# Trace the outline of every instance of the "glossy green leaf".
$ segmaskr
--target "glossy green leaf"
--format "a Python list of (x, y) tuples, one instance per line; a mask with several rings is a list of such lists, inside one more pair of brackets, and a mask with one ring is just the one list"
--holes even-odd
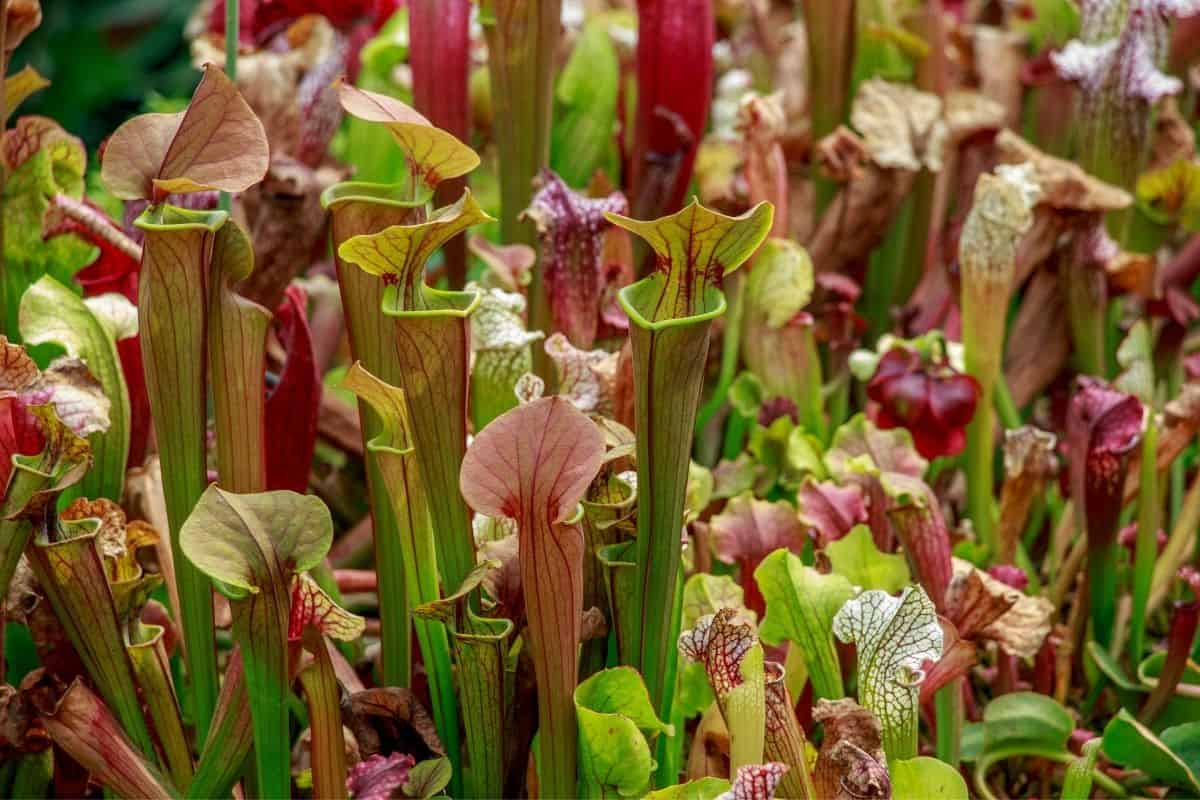
[(570, 185), (577, 188), (585, 187), (599, 168), (615, 181), (619, 169), (614, 132), (617, 122), (617, 107), (621, 78), (620, 60), (611, 32), (614, 27), (633, 28), (634, 22), (627, 13), (602, 13), (590, 17), (577, 38), (569, 58), (558, 75), (554, 92), (555, 107), (550, 142), (550, 164), (554, 172)]
[(635, 797), (643, 794), (655, 766), (649, 744), (660, 733), (673, 734), (673, 728), (658, 720), (640, 675), (631, 668), (619, 667), (594, 674), (575, 689), (574, 699), (579, 728), (580, 770), (588, 795), (602, 797), (613, 790), (622, 797)]
[(705, 777), (650, 792), (647, 796), (647, 800), (716, 800), (728, 792), (730, 788), (729, 780), (713, 777)]
[(803, 652), (816, 697), (833, 700), (844, 696), (840, 667), (833, 639), (833, 620), (838, 611), (855, 593), (851, 582), (839, 574), (822, 574), (802, 563), (801, 558), (781, 548), (766, 557), (753, 575), (766, 601), (766, 614), (759, 632), (763, 641), (773, 646), (789, 640)]
[(409, 770), (408, 779), (402, 787), (405, 796), (419, 800), (425, 800), (439, 794), (450, 782), (452, 775), (452, 768), (450, 762), (447, 758), (437, 758), (420, 762)]
[(1066, 750), (1067, 740), (1074, 728), (1074, 721), (1066, 709), (1052, 698), (1034, 692), (1016, 692), (1003, 695), (990, 702), (984, 709), (984, 753), (991, 753), (1016, 748), (1025, 748), (1032, 751), (1051, 752), (1062, 752)]
[(834, 573), (844, 576), (853, 584), (866, 589), (876, 589), (891, 593), (898, 591), (910, 583), (911, 578), (907, 561), (902, 554), (882, 553), (875, 544), (869, 526), (857, 524), (847, 535), (828, 544), (825, 549)]
[[(3, 247), (4, 263), (3, 278), (6, 295), (5, 333), (14, 341), (19, 339), (19, 303), (26, 289), (45, 274), (67, 285), (78, 270), (87, 264), (95, 250), (76, 236), (62, 236), (44, 240), (42, 234), (43, 219), (54, 195), (62, 193), (75, 197), (81, 196), (86, 165), (86, 153), (82, 143), (45, 118), (21, 118), (16, 129), (8, 132), (5, 141), (12, 147), (14, 137), (21, 136), (20, 151), (26, 159), (18, 163), (8, 162), (9, 170), (3, 192), (3, 217), (5, 232)], [(25, 124), (26, 120), (42, 120), (40, 125)]]
[(1195, 775), (1200, 775), (1200, 722), (1191, 722), (1174, 726), (1161, 731), (1159, 738), (1191, 771)]
[(1200, 782), (1196, 774), (1186, 762), (1148, 728), (1141, 724), (1125, 709), (1121, 709), (1105, 728), (1103, 736), (1103, 751), (1106, 757), (1120, 765), (1141, 770), (1156, 779), (1193, 794), (1200, 795)]
[(932, 602), (920, 587), (908, 587), (897, 598), (879, 589), (867, 591), (846, 602), (833, 619), (833, 632), (841, 641), (857, 645), (859, 702), (879, 718), (883, 729), (883, 746), (890, 760), (912, 758), (917, 755), (918, 687), (924, 675), (922, 669), (925, 661), (936, 661), (942, 656), (943, 634)]
[(888, 765), (892, 786), (893, 800), (968, 800), (969, 794), (966, 783), (957, 769), (946, 763), (935, 758), (927, 757), (918, 757), (906, 760), (891, 760)]

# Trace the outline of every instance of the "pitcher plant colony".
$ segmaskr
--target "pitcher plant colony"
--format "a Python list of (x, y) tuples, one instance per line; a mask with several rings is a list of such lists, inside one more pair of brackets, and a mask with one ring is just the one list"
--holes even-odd
[(49, 85), (20, 47), (43, 19), (38, 0), (1, 0), (0, 214), (0, 796), (27, 798), (564, 798), (745, 799), (1179, 798), (1200, 796), (1200, 163), (1200, 2), (1188, 0), (205, 0), (186, 27), (195, 92), (127, 119), (93, 149), (47, 116), (21, 114), (21, 105)]

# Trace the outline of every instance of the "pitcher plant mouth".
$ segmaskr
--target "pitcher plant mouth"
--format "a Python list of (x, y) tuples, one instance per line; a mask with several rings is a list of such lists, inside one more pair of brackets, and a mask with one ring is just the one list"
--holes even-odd
[(426, 187), (420, 187), (415, 198), (408, 183), (379, 183), (360, 181), (342, 181), (325, 188), (320, 195), (321, 207), (330, 211), (341, 205), (352, 202), (363, 202), (402, 208), (425, 208), (432, 198), (433, 192)]
[(714, 286), (706, 287), (703, 298), (703, 313), (679, 317), (671, 317), (654, 321), (655, 312), (659, 306), (667, 279), (662, 273), (654, 273), (618, 291), (618, 300), (622, 309), (633, 323), (644, 330), (657, 331), (710, 321), (722, 316), (727, 308), (726, 298), (721, 290)]
[(204, 230), (215, 233), (219, 229), (231, 218), (228, 212), (219, 210), (202, 210), (182, 208), (165, 202), (147, 207), (134, 222), (135, 226), (144, 231), (155, 231)]
[(422, 294), (429, 307), (415, 310), (403, 308), (399, 298), (400, 292), (397, 286), (389, 285), (384, 288), (381, 309), (384, 314), (394, 319), (418, 319), (425, 318), (456, 317), (464, 319), (471, 316), (479, 307), (482, 300), (482, 292), (466, 290), (444, 290), (425, 286), (421, 287)]

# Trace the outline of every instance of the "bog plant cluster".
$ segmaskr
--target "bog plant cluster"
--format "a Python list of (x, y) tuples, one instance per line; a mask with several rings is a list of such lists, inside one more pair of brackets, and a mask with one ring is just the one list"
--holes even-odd
[(20, 115), (20, 103), (49, 82), (31, 66), (11, 67), (42, 15), (37, 0), (2, 1), (0, 376), (0, 795), (24, 798), (653, 798), (663, 800), (1200, 797), (1200, 469), (1200, 294), (1200, 166), (1194, 137), (1200, 84), (1200, 4), (1189, 0), (590, 0), (234, 1), (202, 3), (187, 31), (198, 78), (193, 96), (128, 119), (94, 152), (48, 117)]

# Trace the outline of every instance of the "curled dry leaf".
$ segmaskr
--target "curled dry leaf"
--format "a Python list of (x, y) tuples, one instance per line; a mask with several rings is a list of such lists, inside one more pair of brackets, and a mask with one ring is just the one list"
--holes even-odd
[(543, 347), (555, 366), (558, 378), (558, 392), (584, 413), (590, 416), (611, 416), (614, 411), (614, 387), (617, 377), (619, 353), (610, 353), (601, 349), (585, 350), (575, 347), (563, 333), (555, 333), (546, 340)]
[(851, 699), (819, 700), (813, 712), (813, 720), (823, 725), (824, 733), (814, 772), (814, 781), (817, 797), (844, 800), (882, 799), (891, 797), (891, 784), (886, 765), (887, 760), (882, 748), (882, 728), (877, 717)]
[(1087, 174), (1077, 163), (1047, 155), (1011, 131), (1005, 129), (996, 136), (996, 151), (1000, 162), (1006, 164), (1031, 164), (1032, 178), (1040, 190), (1039, 203), (1061, 211), (1104, 212), (1121, 210), (1132, 206), (1133, 198), (1127, 191)]
[(850, 117), (852, 125), (863, 136), (865, 147), (875, 164), (882, 168), (915, 172), (923, 168), (940, 171), (947, 128), (942, 118), (942, 100), (936, 95), (920, 91), (906, 85), (873, 78), (862, 83), (853, 104)]
[(190, 193), (216, 189), (233, 193), (244, 191), (264, 177), (269, 165), (268, 143), (262, 124), (224, 72), (209, 64), (187, 110), (174, 114), (145, 114), (129, 120), (110, 137), (104, 151), (101, 176), (109, 190), (118, 197), (126, 200), (145, 199), (158, 204), (171, 193)]
[(917, 174), (923, 167), (937, 172), (941, 166), (947, 130), (942, 118), (942, 104), (937, 96), (878, 79), (862, 82), (851, 109), (851, 121), (862, 138), (841, 127), (817, 144), (817, 159), (842, 187), (820, 219), (806, 246), (819, 272), (843, 272), (860, 261), (881, 242)]
[(1005, 127), (1005, 110), (1002, 105), (978, 92), (960, 90), (949, 92), (944, 99), (943, 116), (947, 130), (947, 135), (951, 142), (960, 143), (979, 134), (991, 131), (999, 131)]
[(1055, 608), (1047, 598), (1029, 596), (963, 560), (955, 558), (953, 562), (954, 575), (947, 593), (947, 614), (953, 622), (957, 632), (963, 639), (996, 641), (1008, 654), (1024, 658), (1032, 658), (1038, 651), (1051, 630)]
[(1011, 562), (1015, 554), (1016, 542), (1023, 532), (1033, 499), (1040, 496), (1048, 480), (1057, 472), (1058, 463), (1054, 453), (1058, 439), (1051, 433), (1029, 426), (1005, 431), (1003, 454), (1004, 462), (1004, 481), (1001, 493), (998, 532), (1000, 547), (998, 554), (999, 563)]
[(341, 709), (343, 724), (351, 731), (363, 756), (401, 752), (411, 754), (419, 760), (445, 755), (444, 749), (437, 735), (434, 721), (412, 691), (396, 687), (382, 687), (351, 693), (342, 700)]

